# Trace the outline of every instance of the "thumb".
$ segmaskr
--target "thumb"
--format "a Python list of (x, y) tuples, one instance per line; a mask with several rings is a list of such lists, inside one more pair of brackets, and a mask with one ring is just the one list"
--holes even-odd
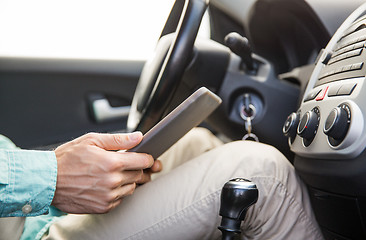
[(137, 131), (137, 132), (122, 134), (99, 134), (93, 135), (94, 139), (92, 139), (92, 143), (98, 147), (102, 148), (106, 150), (126, 150), (131, 148), (135, 146), (140, 143), (143, 137), (142, 133)]

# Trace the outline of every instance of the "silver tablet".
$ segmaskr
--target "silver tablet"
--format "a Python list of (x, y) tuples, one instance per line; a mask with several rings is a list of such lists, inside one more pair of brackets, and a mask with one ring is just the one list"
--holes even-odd
[(222, 102), (221, 98), (216, 95), (206, 88), (202, 87), (196, 91), (159, 122), (145, 134), (143, 139), (140, 144), (127, 151), (132, 152), (147, 153), (151, 155), (156, 159), (167, 150), (190, 130), (198, 125), (210, 115)]

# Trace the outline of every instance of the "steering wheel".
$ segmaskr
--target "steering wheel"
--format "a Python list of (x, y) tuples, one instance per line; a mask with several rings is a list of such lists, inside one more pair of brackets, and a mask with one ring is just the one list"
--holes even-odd
[[(146, 62), (142, 71), (133, 99), (127, 125), (127, 130), (131, 132), (137, 130), (144, 132), (148, 131), (152, 127), (162, 118), (182, 78), (184, 72), (190, 61), (193, 50), (194, 43), (198, 32), (201, 21), (208, 4), (208, 0), (185, 0), (180, 19), (175, 33), (168, 34), (160, 38), (157, 44), (153, 58)], [(176, 0), (176, 4), (180, 0)]]

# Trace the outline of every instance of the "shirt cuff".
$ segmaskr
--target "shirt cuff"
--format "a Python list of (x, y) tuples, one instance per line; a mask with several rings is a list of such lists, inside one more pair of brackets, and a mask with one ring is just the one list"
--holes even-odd
[(0, 162), (6, 162), (8, 168), (6, 181), (0, 184), (0, 217), (4, 217), (35, 216), (47, 213), (53, 199), (56, 187), (57, 175), (57, 161), (54, 152), (50, 151), (16, 150), (10, 150), (0, 149)]

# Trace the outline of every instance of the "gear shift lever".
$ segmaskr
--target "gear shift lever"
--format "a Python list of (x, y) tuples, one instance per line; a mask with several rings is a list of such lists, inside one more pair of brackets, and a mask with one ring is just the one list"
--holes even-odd
[(247, 71), (249, 71), (249, 73), (256, 73), (258, 67), (252, 56), (252, 50), (250, 45), (248, 39), (235, 32), (231, 32), (225, 37), (224, 42), (225, 40), (225, 45), (230, 48), (231, 51), (239, 56), (242, 60), (245, 66)]
[(219, 214), (223, 217), (220, 226), (218, 227), (222, 233), (222, 239), (225, 240), (234, 239), (236, 235), (241, 233), (240, 226), (241, 223), (244, 219), (247, 211), (250, 206), (257, 202), (258, 196), (258, 190), (256, 185), (252, 182), (248, 180), (241, 178), (237, 178), (229, 181), (225, 184), (222, 190), (221, 195), (221, 203), (220, 210)]

